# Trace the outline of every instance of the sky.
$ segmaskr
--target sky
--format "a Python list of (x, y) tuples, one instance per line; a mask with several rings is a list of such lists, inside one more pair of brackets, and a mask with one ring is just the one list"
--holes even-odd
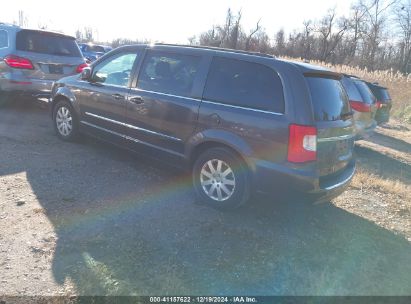
[(347, 0), (249, 0), (142, 0), (129, 1), (123, 0), (108, 1), (104, 0), (82, 0), (61, 1), (49, 0), (13, 0), (2, 6), (0, 13), (0, 22), (6, 22), (11, 23), (19, 20), (19, 10), (23, 11), (29, 27), (34, 28), (46, 25), (48, 29), (60, 31), (73, 36), (78, 28), (91, 27), (95, 30), (94, 36), (100, 41), (110, 41), (116, 38), (143, 39), (168, 43), (188, 43), (188, 38), (210, 29), (213, 24), (220, 24), (224, 22), (226, 13), (230, 7), (235, 13), (241, 9), (243, 25), (247, 31), (256, 25), (257, 21), (261, 18), (260, 24), (265, 28), (271, 38), (281, 27), (288, 33), (295, 29), (301, 28), (304, 20), (313, 19), (319, 19), (331, 8), (336, 8), (338, 14), (348, 15), (351, 1)]

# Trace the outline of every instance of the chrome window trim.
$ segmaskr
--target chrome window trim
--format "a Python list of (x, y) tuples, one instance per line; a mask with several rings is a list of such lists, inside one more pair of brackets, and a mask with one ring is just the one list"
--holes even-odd
[(178, 138), (174, 137), (164, 134), (160, 133), (150, 130), (142, 128), (129, 124), (128, 124), (118, 121), (108, 118), (98, 115), (89, 112), (85, 112), (85, 115), (99, 119), (106, 121), (132, 129), (141, 131), (152, 134), (170, 139), (176, 141), (181, 142), (182, 140)]
[(169, 97), (172, 97), (184, 99), (194, 101), (201, 102), (201, 99), (197, 98), (188, 97), (177, 95), (176, 95), (165, 93), (154, 91), (145, 90), (137, 88), (133, 88), (132, 91), (132, 92), (135, 91), (147, 93), (149, 93), (161, 95)]
[(203, 103), (213, 104), (218, 105), (234, 108), (246, 110), (263, 113), (271, 114), (281, 116), (285, 114), (271, 111), (262, 110), (246, 107), (239, 106), (233, 105), (217, 102), (205, 100), (202, 100)]
[(80, 123), (106, 132), (123, 138), (127, 140), (128, 140), (141, 144), (170, 153), (180, 157), (183, 157), (183, 154), (167, 149), (164, 149), (158, 146), (156, 146), (129, 136), (101, 127), (85, 121), (80, 121)]
[(317, 142), (328, 142), (342, 140), (346, 140), (351, 139), (355, 137), (355, 135), (351, 134), (347, 134), (349, 135), (344, 135), (332, 137), (322, 138), (318, 138)]
[(182, 96), (165, 93), (163, 93), (155, 91), (151, 91), (135, 88), (131, 89), (140, 92), (150, 93), (155, 94), (171, 97), (180, 98), (193, 101), (224, 106), (234, 108), (252, 111), (263, 113), (271, 114), (275, 115), (279, 115), (280, 116), (285, 114), (277, 112), (261, 110), (247, 107), (238, 106), (226, 104), (218, 102), (210, 101), (202, 99), (189, 97)]

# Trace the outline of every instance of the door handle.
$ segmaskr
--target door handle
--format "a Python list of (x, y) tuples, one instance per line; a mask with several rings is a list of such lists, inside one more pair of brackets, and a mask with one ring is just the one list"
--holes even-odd
[(137, 97), (133, 97), (128, 100), (136, 104), (142, 104), (144, 103), (144, 99), (140, 96), (135, 96)]
[(112, 94), (112, 97), (117, 100), (124, 99), (124, 96), (120, 94)]

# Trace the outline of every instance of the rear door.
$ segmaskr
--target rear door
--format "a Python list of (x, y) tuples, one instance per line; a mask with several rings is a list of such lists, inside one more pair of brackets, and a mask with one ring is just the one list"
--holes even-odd
[(194, 50), (184, 50), (180, 52), (150, 49), (146, 53), (144, 60), (141, 66), (137, 83), (131, 89), (127, 104), (127, 113), (128, 135), (134, 139), (137, 144), (134, 148), (141, 150), (143, 146), (160, 150), (179, 156), (184, 154), (185, 141), (193, 134), (197, 123), (198, 111), (201, 101), (202, 84), (206, 75), (207, 59)]
[(65, 76), (76, 74), (78, 66), (84, 62), (80, 51), (74, 38), (60, 34), (41, 31), (29, 30), (22, 30), (16, 33), (16, 55), (28, 59), (33, 63), (34, 70), (20, 70), (29, 78), (47, 80), (57, 80)]
[(306, 79), (311, 93), (311, 97), (316, 124), (318, 141), (317, 154), (320, 176), (328, 175), (343, 169), (349, 164), (353, 157), (354, 135), (353, 121), (350, 107), (348, 97), (338, 78), (327, 75), (306, 75)]

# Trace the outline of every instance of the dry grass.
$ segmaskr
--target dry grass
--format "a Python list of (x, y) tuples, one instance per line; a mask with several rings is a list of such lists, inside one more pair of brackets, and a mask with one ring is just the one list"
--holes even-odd
[[(387, 87), (393, 100), (392, 116), (403, 121), (411, 123), (411, 75), (405, 76), (398, 72), (393, 72), (392, 70), (380, 71), (368, 71), (367, 69), (363, 69), (359, 67), (353, 67), (345, 65), (333, 65), (318, 61), (310, 61), (311, 64), (323, 66), (338, 72), (357, 76), (371, 82), (376, 82), (383, 86)], [(300, 59), (290, 58), (284, 58), (284, 59), (300, 61)]]
[(387, 179), (383, 178), (364, 169), (359, 168), (356, 173), (350, 186), (362, 190), (372, 190), (385, 193), (390, 193), (398, 196), (405, 199), (411, 199), (411, 192), (409, 189), (410, 187), (399, 180), (395, 180)]

